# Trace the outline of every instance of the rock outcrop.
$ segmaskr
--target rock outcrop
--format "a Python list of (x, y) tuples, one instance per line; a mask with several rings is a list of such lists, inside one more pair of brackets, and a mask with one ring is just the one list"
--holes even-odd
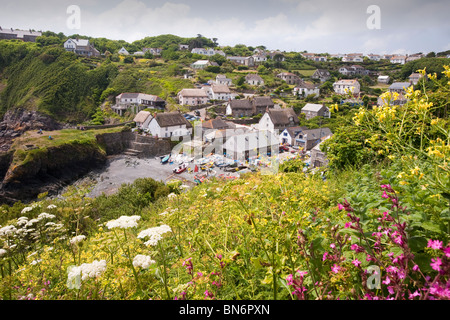
[(41, 129), (46, 131), (59, 130), (64, 126), (62, 125), (49, 116), (36, 111), (31, 111), (19, 108), (8, 110), (3, 117), (3, 119), (0, 123), (0, 152), (9, 150), (11, 144), (13, 139), (21, 135), (26, 131), (31, 130), (37, 130)]

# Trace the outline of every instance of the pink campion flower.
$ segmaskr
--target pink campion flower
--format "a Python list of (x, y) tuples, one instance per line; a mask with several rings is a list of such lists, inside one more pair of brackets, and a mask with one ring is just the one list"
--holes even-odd
[(290, 274), (286, 277), (287, 284), (289, 285), (293, 285), (293, 276), (294, 275)]
[(330, 248), (335, 249), (336, 247), (334, 243), (332, 243), (331, 245), (330, 243)]
[(351, 262), (357, 267), (358, 267), (362, 264), (361, 263), (358, 259), (356, 259)]
[(392, 294), (396, 293), (395, 292), (393, 287), (392, 286), (388, 286), (387, 288), (389, 293)]
[(419, 271), (420, 270), (418, 265), (417, 264), (413, 266), (412, 270), (415, 271)]
[(346, 224), (345, 222), (344, 228), (349, 228), (353, 225), (352, 224), (351, 222), (347, 222)]
[(387, 275), (386, 278), (383, 282), (382, 280), (382, 283), (388, 285), (386, 284), (390, 284), (390, 282), (391, 282), (389, 277)]
[(306, 274), (307, 276), (308, 272), (307, 271), (303, 271), (297, 270), (297, 272), (302, 279)]
[(387, 191), (388, 192), (393, 193), (394, 191), (390, 185), (388, 184), (386, 185), (381, 185), (382, 190), (383, 189), (386, 189)]
[(430, 265), (434, 270), (439, 271), (441, 270), (440, 266), (442, 265), (442, 262), (440, 258), (438, 257), (435, 259), (431, 259), (433, 263), (430, 263)]
[(334, 264), (332, 268), (331, 269), (334, 273), (338, 273), (341, 268), (341, 267), (335, 264)]
[(445, 248), (444, 247), (443, 251), (446, 257), (449, 258), (450, 258), (450, 246), (449, 246)]
[(387, 198), (385, 199), (389, 198), (389, 195), (385, 192), (387, 191), (383, 191), (382, 198)]
[(344, 208), (344, 206), (342, 204), (338, 203), (338, 208), (339, 210), (343, 210)]
[(421, 296), (421, 294), (416, 290), (415, 292), (409, 295), (409, 299), (412, 300), (416, 297)]
[(205, 297), (209, 297), (212, 298), (214, 296), (213, 293), (212, 293), (207, 290), (204, 292), (205, 296)]
[(438, 250), (443, 248), (443, 242), (438, 240), (431, 240), (431, 238), (428, 242), (427, 248), (428, 247), (433, 249), (437, 249)]
[(325, 261), (327, 259), (328, 253), (329, 252), (325, 252), (323, 255), (322, 261)]

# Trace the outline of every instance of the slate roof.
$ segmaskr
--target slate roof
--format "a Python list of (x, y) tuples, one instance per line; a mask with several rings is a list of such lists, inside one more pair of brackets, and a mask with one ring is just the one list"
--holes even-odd
[(306, 134), (306, 140), (310, 141), (311, 140), (321, 139), (332, 134), (331, 130), (329, 128), (325, 127), (326, 128), (322, 128), (303, 130), (301, 131), (301, 135), (302, 135), (304, 140), (305, 136)]
[(274, 106), (274, 103), (270, 97), (266, 96), (259, 96), (253, 98), (253, 104), (255, 107), (264, 106)]
[(389, 88), (389, 90), (404, 90), (402, 89), (407, 88), (412, 84), (409, 82), (393, 82)]
[(308, 103), (300, 110), (303, 111), (310, 111), (317, 112), (321, 110), (324, 106), (323, 104), (318, 104)]

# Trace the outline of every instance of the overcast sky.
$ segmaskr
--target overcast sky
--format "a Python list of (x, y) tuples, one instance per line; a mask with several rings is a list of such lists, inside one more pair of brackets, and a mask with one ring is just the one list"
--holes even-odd
[[(200, 34), (208, 38), (218, 38), (219, 45), (230, 45), (243, 44), (251, 46), (263, 45), (272, 50), (278, 49), (284, 51), (304, 51), (322, 53), (410, 53), (450, 50), (450, 0), (444, 0), (299, 0), (108, 0), (47, 0), (43, 1), (27, 0), (1, 0), (0, 27), (7, 28), (48, 30), (69, 35), (77, 33), (94, 37), (104, 37), (117, 40), (121, 39), (130, 42), (149, 36), (164, 34), (172, 34), (184, 37), (194, 37)], [(77, 5), (80, 9), (80, 29), (70, 29), (66, 23), (71, 15), (66, 12), (69, 5)], [(371, 5), (377, 5), (380, 9), (380, 20), (372, 20), (374, 12), (367, 13), (367, 8)], [(379, 29), (368, 29), (367, 20), (372, 23), (379, 21)]]

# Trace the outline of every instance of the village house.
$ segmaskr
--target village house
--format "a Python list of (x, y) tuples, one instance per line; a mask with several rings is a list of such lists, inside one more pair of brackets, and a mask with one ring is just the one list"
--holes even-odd
[(179, 44), (178, 47), (180, 51), (188, 50), (189, 49), (189, 45), (187, 44)]
[(231, 62), (235, 64), (240, 65), (251, 67), (254, 67), (255, 63), (254, 62), (254, 58), (251, 56), (247, 57), (233, 56), (228, 56), (225, 58), (231, 61)]
[(207, 93), (210, 100), (229, 100), (232, 98), (230, 88), (226, 85), (213, 84), (209, 86), (204, 86), (203, 88), (206, 92)]
[(227, 157), (231, 159), (244, 161), (252, 157), (256, 157), (259, 155), (277, 155), (279, 146), (278, 137), (269, 131), (251, 131), (231, 136), (227, 139), (223, 146), (223, 150)]
[(357, 75), (366, 75), (368, 74), (368, 70), (367, 70), (363, 67), (359, 65), (354, 65), (350, 66), (344, 66), (340, 68), (339, 67), (339, 72), (344, 75), (350, 76)]
[(310, 95), (314, 95), (315, 97), (319, 97), (320, 91), (319, 87), (311, 83), (306, 83), (308, 82), (301, 81), (293, 90), (293, 95), (306, 98)]
[(285, 129), (281, 132), (279, 136), (279, 140), (280, 144), (288, 144), (292, 146), (295, 145), (295, 138), (298, 134), (300, 132), (309, 129), (305, 126), (296, 126), (294, 127), (289, 127)]
[(8, 29), (4, 29), (0, 26), (0, 39), (4, 39), (8, 40), (13, 39), (21, 40), (25, 42), (35, 42), (37, 37), (42, 36), (42, 33), (40, 32), (29, 30), (15, 30), (12, 28)]
[(247, 98), (248, 99), (239, 99), (228, 101), (226, 105), (226, 115), (230, 115), (235, 118), (244, 117), (249, 117), (264, 113), (268, 109), (274, 109), (275, 105), (271, 98), (266, 96), (256, 96), (251, 99)]
[(150, 122), (153, 117), (149, 111), (141, 111), (137, 113), (133, 120), (136, 124), (137, 128), (141, 129), (145, 129), (148, 128)]
[(412, 83), (408, 82), (395, 82), (393, 83), (392, 83), (388, 90), (391, 92), (395, 92), (399, 93), (404, 94), (406, 93), (406, 89), (410, 87)]
[(363, 62), (363, 54), (361, 53), (349, 53), (351, 54), (346, 54), (342, 59), (343, 62)]
[(375, 61), (380, 61), (381, 59), (381, 55), (375, 54), (368, 54), (367, 56), (370, 60)]
[(207, 60), (197, 60), (197, 61), (191, 64), (191, 68), (196, 69), (204, 69), (209, 66), (218, 66), (218, 64), (216, 62)]
[(336, 93), (341, 94), (345, 94), (349, 92), (353, 94), (358, 94), (360, 91), (360, 85), (358, 81), (354, 79), (343, 79), (333, 83), (333, 88)]
[(294, 127), (299, 125), (299, 120), (297, 116), (292, 108), (284, 108), (280, 109), (268, 109), (261, 118), (258, 124), (259, 130), (266, 130), (274, 132), (281, 132), (289, 127)]
[(168, 113), (156, 113), (150, 122), (148, 128), (149, 132), (154, 136), (165, 138), (176, 136), (176, 137), (190, 135), (192, 134), (192, 124), (179, 112), (170, 112)]
[(123, 46), (118, 52), (119, 55), (129, 55), (129, 53)]
[(245, 76), (245, 83), (250, 84), (248, 85), (260, 86), (264, 85), (264, 80), (259, 75), (251, 73), (250, 73)]
[(323, 146), (323, 142), (332, 136), (333, 135), (330, 135), (323, 138), (322, 139), (320, 143), (319, 143), (311, 149), (310, 158), (310, 166), (314, 168), (326, 166), (328, 165), (329, 161), (326, 156), (326, 154), (323, 149), (322, 151)]
[(96, 49), (94, 47), (89, 41), (88, 39), (73, 39), (69, 38), (64, 44), (64, 48), (66, 51), (75, 53), (75, 54), (84, 56), (88, 57), (92, 57), (92, 56), (96, 57), (100, 56), (100, 52)]
[(250, 117), (254, 115), (253, 105), (251, 101), (248, 99), (237, 99), (229, 101), (228, 101), (226, 105), (226, 115), (231, 116), (235, 118), (244, 117)]
[(230, 125), (220, 117), (216, 117), (218, 118), (208, 120), (201, 123), (203, 132), (213, 130), (224, 130), (230, 128)]
[(150, 52), (153, 56), (160, 56), (162, 52), (163, 49), (161, 48), (143, 48), (142, 51), (145, 55), (146, 52)]
[(409, 76), (409, 80), (412, 85), (417, 85), (419, 81), (423, 76), (421, 73), (413, 73)]
[(275, 107), (275, 105), (272, 99), (268, 96), (254, 96), (252, 100), (253, 110), (253, 114), (256, 115), (261, 114), (262, 116), (267, 109), (271, 109)]
[(203, 89), (197, 89), (185, 88), (178, 92), (177, 96), (179, 104), (182, 105), (188, 105), (193, 106), (202, 105), (208, 103), (209, 99), (208, 93)]
[(301, 148), (306, 151), (310, 151), (313, 147), (320, 143), (325, 137), (328, 137), (332, 135), (332, 133), (330, 129), (326, 127), (325, 128), (311, 129), (303, 130), (296, 135), (295, 140), (295, 145)]
[(112, 110), (122, 116), (127, 110), (129, 110), (136, 114), (140, 111), (144, 109), (149, 108), (159, 109), (163, 110), (165, 107), (166, 101), (155, 95), (146, 94), (142, 93), (122, 93), (115, 97), (115, 105), (111, 106)]
[(321, 81), (319, 82), (324, 82), (331, 78), (331, 76), (328, 70), (324, 69), (317, 69), (311, 77), (313, 79), (317, 79)]
[(406, 60), (407, 57), (405, 56), (400, 55), (396, 55), (390, 58), (390, 62), (393, 64), (405, 64)]
[(219, 73), (216, 77), (215, 83), (221, 85), (225, 85), (229, 86), (232, 85), (232, 79), (228, 78), (224, 75), (220, 74)]
[(259, 64), (267, 61), (267, 55), (264, 53), (258, 53), (253, 55), (252, 55), (255, 64)]
[[(394, 93), (398, 93), (398, 97), (394, 100), (394, 99), (390, 100), (389, 103), (391, 105), (403, 105), (408, 102), (408, 99), (405, 97), (406, 89), (412, 85), (410, 82), (393, 82), (388, 89), (389, 92)], [(388, 103), (387, 99), (383, 99), (380, 95), (377, 100), (377, 104), (380, 106), (384, 105)]]
[(378, 83), (385, 83), (385, 84), (389, 83), (390, 79), (390, 77), (386, 75), (379, 75), (377, 79)]
[(327, 107), (323, 104), (318, 104), (308, 103), (301, 109), (301, 113), (305, 114), (305, 119), (308, 120), (318, 116), (321, 116), (326, 118), (330, 118), (330, 111), (328, 107)]
[(280, 79), (285, 81), (288, 84), (298, 85), (302, 81), (298, 75), (288, 72), (283, 72), (276, 75), (276, 77)]

